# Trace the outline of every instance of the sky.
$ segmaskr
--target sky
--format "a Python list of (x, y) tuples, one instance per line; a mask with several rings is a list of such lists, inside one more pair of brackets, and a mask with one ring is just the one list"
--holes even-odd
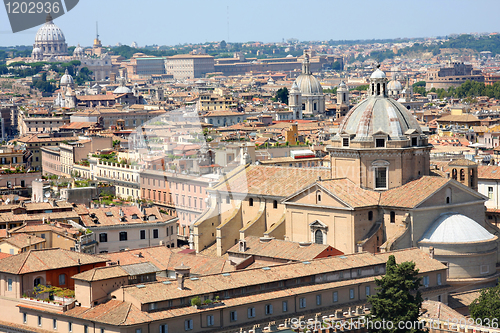
[[(140, 46), (149, 45), (174, 45), (188, 43), (201, 43), (213, 41), (242, 42), (252, 41), (279, 42), (283, 39), (296, 38), (302, 41), (325, 40), (383, 39), (444, 36), (455, 33), (492, 32), (500, 31), (498, 16), (500, 9), (500, 0), (422, 0), (417, 1), (401, 0), (256, 0), (80, 0), (74, 9), (53, 21), (62, 29), (69, 46), (80, 45), (91, 46), (95, 37), (95, 25), (99, 21), (99, 34), (103, 45), (114, 45), (118, 43), (129, 45), (134, 41)], [(0, 9), (0, 46), (32, 45), (38, 27), (12, 34), (5, 7)]]

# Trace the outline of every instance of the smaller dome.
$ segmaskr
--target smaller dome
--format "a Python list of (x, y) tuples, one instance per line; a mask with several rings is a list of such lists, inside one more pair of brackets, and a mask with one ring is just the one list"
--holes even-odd
[(84, 53), (83, 49), (78, 43), (78, 45), (74, 50), (74, 55), (83, 55)]
[(67, 69), (66, 68), (65, 74), (61, 77), (60, 84), (61, 86), (72, 85), (74, 82), (73, 77), (70, 75), (69, 74)]
[(321, 95), (323, 94), (323, 90), (321, 85), (318, 79), (311, 74), (303, 74), (299, 75), (295, 82), (303, 95)]
[(396, 80), (393, 80), (389, 81), (387, 86), (388, 90), (396, 90), (400, 91), (402, 90), (402, 86), (400, 82)]
[(130, 88), (128, 88), (125, 84), (125, 80), (124, 78), (120, 81), (120, 85), (112, 92), (115, 94), (121, 94), (130, 93), (132, 92)]
[(32, 50), (32, 54), (42, 54), (42, 52), (41, 48), (37, 47), (36, 47)]
[(481, 225), (467, 216), (457, 213), (443, 213), (434, 221), (424, 234), (420, 242), (437, 243), (469, 243), (492, 240), (495, 236), (489, 232)]
[(381, 68), (377, 68), (377, 70), (376, 70), (371, 74), (370, 78), (373, 79), (377, 79), (386, 78), (386, 74), (381, 70), (379, 69)]

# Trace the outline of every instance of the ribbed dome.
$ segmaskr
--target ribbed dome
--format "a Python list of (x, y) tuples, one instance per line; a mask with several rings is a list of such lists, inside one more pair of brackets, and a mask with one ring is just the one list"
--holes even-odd
[(386, 78), (386, 74), (378, 68), (377, 67), (377, 71), (376, 69), (371, 75), (370, 78), (373, 79), (382, 78)]
[(74, 50), (74, 56), (79, 56), (84, 54), (83, 48), (78, 44), (78, 45)]
[(295, 82), (299, 88), (299, 91), (300, 89), (302, 95), (321, 95), (323, 94), (323, 90), (321, 85), (318, 79), (317, 79), (311, 74), (301, 74), (296, 80)]
[(61, 78), (60, 82), (60, 86), (73, 85), (74, 81), (72, 76), (70, 75), (69, 74), (67, 68), (65, 72), (65, 73)]
[(51, 20), (47, 22), (42, 26), (41, 26), (36, 34), (35, 41), (35, 43), (52, 42), (65, 42), (65, 38), (63, 33), (61, 29), (57, 26), (54, 24), (52, 20)]
[(36, 47), (32, 50), (32, 54), (41, 54), (42, 52), (42, 50), (40, 48)]
[(420, 242), (439, 243), (470, 243), (491, 240), (495, 238), (495, 236), (489, 232), (482, 226), (468, 217), (458, 213), (444, 213), (438, 217), (424, 234)]
[(373, 141), (373, 134), (379, 132), (383, 132), (389, 135), (389, 140), (404, 140), (408, 139), (404, 135), (407, 131), (413, 129), (422, 135), (422, 131), (417, 121), (408, 111), (404, 106), (390, 98), (370, 97), (362, 101), (349, 111), (339, 128), (339, 133), (346, 133), (356, 135), (351, 141)]
[(400, 82), (396, 80), (392, 80), (388, 82), (388, 87), (387, 85), (388, 90), (395, 90), (400, 91), (402, 90), (402, 86)]
[(133, 92), (129, 88), (125, 86), (125, 79), (123, 79), (120, 81), (120, 85), (112, 92), (115, 94), (122, 94), (129, 93)]

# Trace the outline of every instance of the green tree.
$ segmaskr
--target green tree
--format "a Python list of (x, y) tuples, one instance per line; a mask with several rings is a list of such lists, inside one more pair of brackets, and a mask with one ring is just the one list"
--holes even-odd
[(398, 322), (409, 322), (413, 323), (418, 321), (421, 307), (423, 301), (421, 294), (418, 290), (421, 279), (418, 275), (418, 269), (415, 269), (415, 262), (410, 262), (396, 263), (395, 257), (391, 255), (386, 264), (386, 275), (379, 279), (374, 279), (377, 286), (377, 293), (367, 299), (372, 305), (371, 313), (373, 322), (390, 322), (394, 325), (392, 328), (388, 325), (379, 329), (371, 328), (370, 332), (384, 333), (393, 332), (410, 332), (414, 333), (419, 332), (424, 332), (424, 329), (415, 328), (407, 330), (401, 330), (398, 326)]
[(288, 97), (289, 93), (287, 88), (285, 87), (283, 88), (281, 88), (277, 91), (275, 96), (274, 99), (283, 103), (288, 104)]
[(472, 318), (476, 319), (480, 318), (485, 324), (486, 320), (494, 320), (498, 323), (498, 318), (500, 318), (500, 285), (494, 286), (496, 287), (482, 289), (480, 296), (471, 303), (469, 307), (470, 313)]

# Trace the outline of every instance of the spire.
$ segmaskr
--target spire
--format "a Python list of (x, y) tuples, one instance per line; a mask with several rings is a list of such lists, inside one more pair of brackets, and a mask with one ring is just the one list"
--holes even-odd
[(98, 23), (96, 20), (96, 39), (99, 39), (98, 28)]

